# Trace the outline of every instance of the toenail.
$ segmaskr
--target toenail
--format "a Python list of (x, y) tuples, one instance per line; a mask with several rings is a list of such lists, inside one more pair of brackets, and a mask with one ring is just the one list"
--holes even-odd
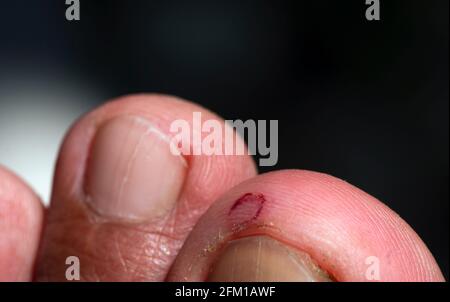
[(99, 214), (105, 217), (136, 220), (145, 220), (163, 217), (174, 207), (183, 184), (186, 171), (186, 163), (183, 157), (171, 154), (169, 146), (170, 139), (149, 121), (143, 118), (134, 116), (123, 116), (114, 118), (100, 127), (94, 139), (89, 157), (85, 182), (85, 188), (88, 204)]
[(332, 281), (328, 274), (321, 269), (311, 258), (308, 254), (293, 249), (267, 236), (252, 236), (231, 241), (226, 245), (215, 264), (214, 264), (208, 277), (208, 281), (226, 281), (247, 282), (251, 281), (286, 282), (294, 281), (301, 282), (328, 282)]

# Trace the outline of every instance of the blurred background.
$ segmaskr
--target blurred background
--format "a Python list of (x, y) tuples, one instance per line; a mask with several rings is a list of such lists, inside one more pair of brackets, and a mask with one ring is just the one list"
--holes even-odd
[(139, 1), (81, 1), (81, 22), (65, 21), (65, 0), (43, 0), (39, 1), (0, 1), (0, 162), (24, 178), (48, 202), (54, 163), (60, 142), (68, 127), (78, 116), (111, 98), (135, 92), (162, 92), (196, 101), (228, 119), (279, 119), (279, 163), (274, 167), (261, 169), (261, 173), (276, 169), (297, 168), (325, 172), (346, 180), (382, 200), (409, 222), (430, 248), (448, 280), (449, 256), (449, 121), (448, 0), (381, 0), (381, 22), (368, 22), (365, 18), (366, 0), (276, 1), (197, 1)]

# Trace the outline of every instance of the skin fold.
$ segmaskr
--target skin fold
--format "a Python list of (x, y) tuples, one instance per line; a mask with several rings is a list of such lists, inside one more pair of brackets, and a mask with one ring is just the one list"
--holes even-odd
[[(286, 247), (289, 255), (298, 253), (301, 260), (306, 259), (313, 270), (324, 271), (317, 276), (328, 276), (336, 281), (367, 281), (367, 259), (378, 259), (380, 271), (379, 281), (445, 281), (432, 255), (419, 237), (399, 216), (378, 200), (347, 183), (331, 176), (314, 172), (295, 170), (279, 171), (257, 176), (255, 165), (250, 156), (186, 156), (182, 155), (183, 168), (170, 176), (176, 178), (176, 192), (169, 191), (160, 196), (155, 207), (141, 213), (139, 208), (148, 204), (139, 202), (141, 189), (144, 195), (152, 195), (159, 185), (140, 188), (143, 179), (163, 184), (152, 167), (164, 168), (167, 159), (162, 156), (160, 161), (145, 157), (146, 152), (159, 152), (161, 148), (141, 143), (142, 137), (131, 135), (136, 131), (156, 133), (161, 144), (171, 136), (170, 125), (173, 120), (180, 119), (191, 121), (193, 112), (201, 112), (203, 119), (213, 119), (223, 123), (223, 119), (196, 104), (170, 96), (145, 94), (124, 97), (107, 103), (80, 118), (69, 131), (62, 145), (56, 166), (50, 207), (46, 211), (44, 220), (44, 210), (38, 198), (29, 187), (4, 167), (0, 167), (0, 281), (66, 281), (65, 272), (67, 268), (65, 261), (68, 256), (79, 256), (82, 281), (205, 281), (228, 244), (234, 240), (256, 236), (263, 236), (277, 241), (258, 240), (272, 250), (264, 255), (277, 266), (276, 253), (279, 244)], [(135, 149), (126, 150), (116, 156), (114, 152), (129, 145), (126, 141), (137, 141)], [(109, 162), (126, 161), (107, 173), (98, 167), (109, 167)], [(124, 154), (131, 154), (149, 166), (135, 164)], [(125, 205), (134, 215), (118, 213)], [(124, 136), (113, 144), (107, 145), (120, 132)], [(110, 207), (108, 199), (116, 200), (115, 208)], [(116, 177), (110, 182), (105, 178), (112, 174)], [(119, 119), (120, 123), (110, 124)]]

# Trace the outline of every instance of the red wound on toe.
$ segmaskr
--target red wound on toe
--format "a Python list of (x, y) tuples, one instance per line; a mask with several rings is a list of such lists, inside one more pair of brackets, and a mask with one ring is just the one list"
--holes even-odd
[(263, 206), (266, 200), (263, 194), (246, 193), (234, 202), (234, 203), (230, 209), (228, 215), (233, 227), (245, 225), (257, 219), (259, 216), (263, 208)]

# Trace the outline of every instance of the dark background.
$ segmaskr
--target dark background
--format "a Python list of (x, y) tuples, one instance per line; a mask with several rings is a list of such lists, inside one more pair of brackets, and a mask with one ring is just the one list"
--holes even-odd
[[(193, 100), (229, 119), (279, 119), (279, 161), (276, 167), (260, 171), (289, 168), (299, 168), (325, 172), (346, 180), (382, 200), (404, 218), (418, 232), (435, 256), (448, 280), (449, 274), (449, 200), (448, 191), (449, 151), (448, 0), (381, 0), (381, 22), (368, 22), (365, 18), (365, 0), (327, 1), (166, 1), (103, 1), (81, 0), (81, 22), (65, 21), (65, 4), (63, 0), (36, 1), (2, 1), (0, 5), (0, 111), (5, 117), (15, 98), (3, 92), (7, 87), (19, 90), (39, 86), (41, 90), (53, 92), (70, 83), (72, 88), (60, 94), (72, 97), (65, 107), (82, 104), (80, 108), (87, 110), (112, 97), (137, 92), (162, 92)], [(47, 102), (31, 97), (26, 99), (33, 108)], [(50, 118), (58, 113), (50, 109), (46, 113)], [(33, 85), (22, 86), (22, 78)], [(83, 94), (89, 88), (96, 93)]]

